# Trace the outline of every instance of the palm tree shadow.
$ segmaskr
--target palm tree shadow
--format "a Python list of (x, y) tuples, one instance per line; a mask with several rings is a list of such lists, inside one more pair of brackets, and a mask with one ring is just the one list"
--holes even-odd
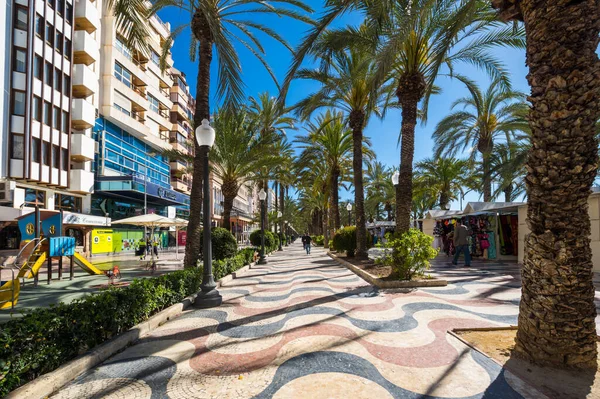
[(555, 399), (579, 399), (597, 397), (600, 395), (600, 373), (597, 367), (592, 369), (572, 370), (559, 369), (548, 367), (538, 366), (518, 356), (512, 351), (509, 359), (504, 363), (503, 370), (490, 385), (484, 394), (482, 398), (492, 398), (497, 390), (497, 385), (507, 383), (514, 388), (518, 385), (514, 383), (516, 377), (530, 386), (524, 389), (531, 388), (531, 387), (550, 398)]

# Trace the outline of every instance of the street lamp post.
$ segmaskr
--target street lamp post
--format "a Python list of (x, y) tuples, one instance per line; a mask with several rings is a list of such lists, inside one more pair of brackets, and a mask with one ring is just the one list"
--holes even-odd
[[(399, 171), (397, 170), (393, 172), (392, 178), (392, 182), (395, 188), (395, 199), (396, 205), (398, 204), (399, 188)], [(388, 219), (389, 217), (389, 212), (388, 214)]]
[(209, 152), (215, 140), (215, 131), (210, 125), (208, 120), (203, 119), (201, 125), (195, 130), (196, 139), (201, 151), (203, 171), (203, 265), (203, 280), (201, 286), (201, 293), (198, 294), (195, 300), (194, 305), (199, 308), (210, 308), (220, 306), (222, 302), (222, 298), (217, 289), (214, 279), (212, 268), (212, 254), (211, 231), (210, 208), (209, 166)]
[[(280, 229), (279, 233), (278, 238), (279, 236), (279, 246), (278, 251), (283, 251), (282, 245), (283, 237), (285, 233), (282, 231), (280, 230), (283, 230), (280, 225), (279, 231)], [(281, 211), (278, 211), (277, 214), (278, 219), (281, 219), (283, 215)], [(277, 231), (277, 227), (278, 223), (276, 223), (276, 229)]]
[(267, 195), (264, 189), (261, 189), (259, 193), (259, 197), (261, 209), (261, 247), (260, 256), (258, 264), (268, 264), (267, 260), (265, 256), (265, 226), (264, 222), (265, 202)]
[(289, 244), (287, 237), (289, 232), (288, 224), (287, 220), (284, 220), (283, 222), (284, 230), (283, 228), (285, 236), (286, 234), (286, 239), (285, 246), (288, 246)]
[(346, 207), (346, 208), (348, 212), (348, 226), (351, 226), (351, 218), (352, 204), (349, 202)]

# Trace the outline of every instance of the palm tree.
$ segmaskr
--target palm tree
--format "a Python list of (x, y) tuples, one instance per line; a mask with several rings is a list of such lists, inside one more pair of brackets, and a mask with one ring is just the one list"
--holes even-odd
[(297, 104), (296, 108), (299, 115), (306, 119), (316, 110), (322, 107), (334, 107), (344, 111), (348, 116), (348, 122), (353, 134), (353, 168), (356, 224), (357, 228), (357, 242), (356, 257), (367, 257), (366, 239), (367, 233), (364, 203), (363, 166), (363, 130), (366, 126), (370, 117), (374, 113), (380, 116), (378, 105), (383, 102), (391, 91), (391, 86), (379, 85), (374, 85), (375, 71), (373, 59), (373, 52), (357, 48), (351, 48), (346, 51), (336, 51), (329, 57), (325, 54), (331, 50), (326, 48), (321, 50), (316, 54), (324, 58), (319, 70), (305, 69), (298, 71), (297, 78), (315, 80), (321, 84), (320, 89)]
[[(287, 110), (281, 106), (276, 97), (271, 96), (266, 92), (259, 94), (258, 98), (250, 97), (249, 102), (248, 109), (251, 116), (255, 121), (262, 136), (269, 140), (281, 139), (286, 137), (287, 130), (295, 130), (295, 119), (287, 114)], [(269, 167), (261, 171), (263, 179), (259, 181), (258, 187), (267, 190), (269, 186), (269, 181), (273, 174)], [(268, 216), (266, 212), (263, 214), (265, 227), (268, 225)]]
[[(463, 109), (451, 113), (440, 121), (437, 125), (433, 135), (435, 143), (434, 151), (436, 156), (444, 155), (453, 156), (469, 148), (477, 149), (482, 159), (483, 199), (486, 203), (492, 200), (491, 173), (491, 158), (495, 143), (501, 138), (506, 142), (511, 142), (519, 132), (528, 131), (528, 125), (524, 116), (528, 107), (525, 101), (525, 94), (504, 88), (500, 79), (494, 80), (484, 93), (474, 82), (462, 77), (461, 79), (469, 90), (469, 96), (458, 99), (452, 104), (451, 109), (461, 105)], [(471, 151), (474, 159), (476, 152)]]
[(431, 186), (428, 177), (416, 175), (413, 181), (413, 192), (412, 215), (415, 229), (418, 227), (417, 222), (419, 219), (423, 219), (426, 211), (433, 209), (439, 204), (440, 194), (438, 190), (433, 186)]
[(499, 28), (486, 0), (400, 0), (393, 2), (379, 2), (376, 7), (371, 1), (346, 1), (332, 2), (320, 21), (308, 34), (295, 52), (292, 65), (281, 91), (281, 96), (285, 96), (289, 82), (305, 56), (318, 44), (317, 39), (322, 36), (331, 22), (347, 11), (358, 10), (365, 14), (369, 29), (348, 28), (327, 33), (329, 47), (347, 47), (350, 43), (377, 49), (376, 59), (378, 81), (382, 84), (393, 74), (397, 98), (402, 111), (400, 176), (396, 199), (396, 215), (397, 233), (401, 234), (409, 229), (412, 198), (412, 178), (414, 147), (414, 137), (419, 103), (423, 102), (423, 120), (425, 120), (429, 96), (436, 91), (435, 83), (444, 66), (448, 66), (448, 73), (453, 76), (456, 63), (468, 63), (486, 69), (493, 77), (500, 77), (508, 84), (508, 76), (500, 61), (490, 55), (489, 48), (498, 45), (524, 47), (523, 30), (510, 27)]
[(504, 143), (496, 146), (490, 157), (490, 166), (493, 179), (498, 183), (496, 190), (491, 194), (495, 200), (503, 193), (505, 202), (511, 202), (522, 196), (525, 192), (525, 176), (526, 172), (525, 165), (527, 154), (530, 149), (529, 141), (521, 141), (513, 143)]
[[(221, 1), (211, 0), (161, 0), (154, 3), (151, 13), (171, 5), (190, 12), (190, 23), (181, 25), (174, 29), (164, 44), (160, 62), (162, 70), (166, 68), (166, 59), (175, 38), (189, 27), (191, 32), (190, 56), (193, 62), (198, 58), (197, 90), (194, 117), (194, 127), (200, 126), (203, 119), (210, 120), (210, 70), (213, 54), (216, 53), (218, 62), (217, 100), (222, 101), (226, 107), (239, 107), (244, 101), (243, 83), (241, 76), (241, 63), (233, 43), (238, 43), (249, 51), (260, 61), (276, 83), (276, 78), (264, 58), (265, 50), (256, 36), (257, 32), (267, 35), (291, 50), (289, 44), (274, 30), (254, 19), (248, 19), (247, 15), (262, 14), (284, 16), (311, 23), (310, 19), (302, 15), (299, 11), (312, 12), (311, 8), (296, 0), (280, 0), (275, 5), (267, 4), (260, 0), (225, 0)], [(203, 174), (202, 161), (206, 155), (195, 143), (195, 155), (193, 163), (193, 178), (190, 196), (190, 218), (187, 230), (188, 234), (184, 264), (188, 267), (196, 266), (199, 256), (201, 243), (200, 230), (200, 222), (202, 203), (202, 178)]]
[[(373, 160), (367, 163), (367, 168), (364, 173), (365, 173), (367, 200), (365, 203), (366, 208), (372, 208), (372, 215), (374, 214), (376, 220), (380, 220), (381, 216), (381, 204), (387, 201), (393, 201), (393, 195), (394, 188), (391, 179), (393, 172), (381, 162)], [(389, 192), (389, 196), (385, 194)]]
[(438, 157), (440, 158), (428, 158), (415, 164), (415, 178), (421, 180), (438, 199), (437, 204), (441, 209), (448, 210), (450, 201), (458, 199), (458, 195), (463, 194), (464, 187), (472, 186), (472, 177), (468, 161), (452, 158)]
[(522, 291), (515, 350), (516, 354), (537, 363), (562, 367), (597, 368), (597, 339), (596, 335), (592, 256), (590, 245), (590, 220), (588, 210), (588, 196), (597, 172), (598, 158), (598, 142), (596, 136), (596, 123), (600, 116), (600, 61), (596, 52), (600, 30), (600, 4), (593, 0), (574, 1), (565, 3), (548, 0), (492, 0), (503, 19), (524, 21), (528, 41), (526, 53), (529, 70), (528, 79), (531, 88), (529, 121), (531, 128), (531, 150), (528, 155), (526, 185), (528, 200), (528, 222), (531, 232), (525, 239), (525, 254), (522, 273)]
[(323, 163), (326, 167), (329, 184), (331, 206), (330, 210), (333, 226), (336, 230), (340, 227), (339, 200), (339, 190), (340, 180), (348, 180), (351, 173), (350, 155), (353, 149), (353, 140), (352, 133), (345, 122), (343, 113), (328, 110), (325, 114), (317, 116), (316, 120), (307, 124), (308, 135), (299, 137), (295, 140), (302, 151), (299, 157), (299, 162), (309, 168), (318, 163)]
[(230, 217), (234, 200), (241, 186), (250, 182), (255, 182), (257, 178), (256, 169), (272, 166), (277, 162), (277, 158), (271, 155), (273, 146), (273, 142), (263, 137), (245, 111), (238, 109), (231, 108), (218, 111), (214, 116), (214, 127), (217, 132), (215, 143), (210, 153), (210, 157), (213, 173), (222, 180), (223, 204), (223, 224), (227, 231), (231, 229)]

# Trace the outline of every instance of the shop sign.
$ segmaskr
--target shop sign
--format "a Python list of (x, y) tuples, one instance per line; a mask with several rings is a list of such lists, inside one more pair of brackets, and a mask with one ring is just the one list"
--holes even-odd
[(176, 201), (177, 198), (176, 193), (166, 189), (159, 187), (157, 192), (159, 197), (171, 200)]
[(178, 245), (181, 246), (185, 246), (187, 241), (187, 232), (185, 231), (178, 231)]
[(63, 215), (63, 224), (68, 225), (77, 225), (100, 226), (107, 226), (110, 219), (106, 217), (100, 216), (89, 215), (76, 213), (66, 213), (66, 211)]

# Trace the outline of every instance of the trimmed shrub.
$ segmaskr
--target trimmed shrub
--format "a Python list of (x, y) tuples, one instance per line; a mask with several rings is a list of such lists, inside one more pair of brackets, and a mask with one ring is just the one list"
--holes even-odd
[[(265, 252), (268, 253), (273, 251), (273, 250), (278, 248), (278, 243), (275, 236), (271, 231), (265, 230)], [(251, 233), (250, 238), (251, 244), (257, 248), (260, 252), (261, 244), (261, 230), (256, 230)]]
[(433, 238), (417, 229), (412, 228), (400, 237), (390, 236), (384, 246), (393, 250), (387, 252), (381, 257), (376, 260), (376, 262), (392, 266), (394, 273), (402, 280), (411, 280), (413, 277), (421, 275), (430, 267), (430, 260), (436, 257), (439, 250), (432, 248)]
[[(213, 260), (221, 260), (235, 256), (237, 252), (237, 242), (233, 234), (224, 228), (218, 227), (211, 228), (212, 256)], [(203, 238), (203, 231), (201, 231), (200, 237)]]
[(349, 226), (339, 229), (335, 234), (331, 242), (331, 247), (335, 250), (339, 252), (346, 252), (348, 257), (354, 257), (356, 248), (356, 226)]
[(244, 248), (238, 251), (238, 255), (244, 256), (244, 260), (245, 264), (249, 264), (253, 262), (255, 253), (256, 252), (254, 248)]

